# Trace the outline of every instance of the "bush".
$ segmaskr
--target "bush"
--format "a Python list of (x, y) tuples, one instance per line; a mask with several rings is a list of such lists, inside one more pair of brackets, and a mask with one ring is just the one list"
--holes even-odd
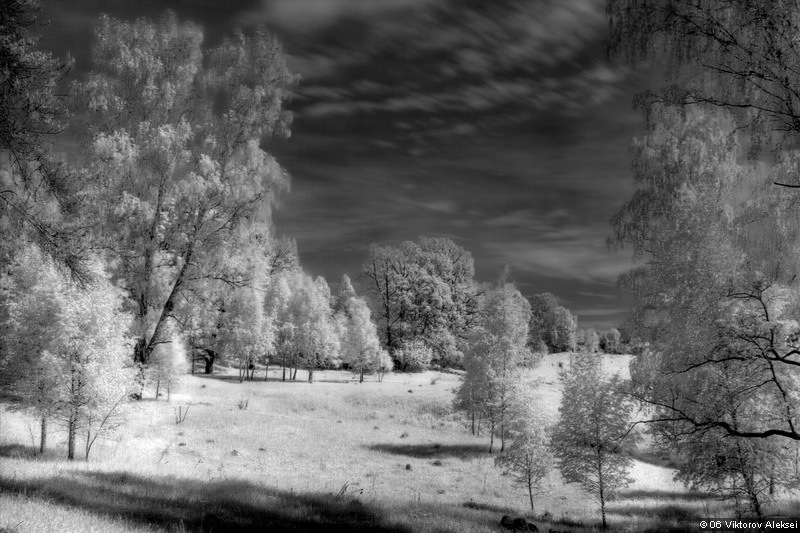
[(404, 343), (402, 348), (395, 351), (394, 356), (397, 368), (401, 371), (410, 372), (418, 372), (423, 371), (429, 368), (433, 356), (433, 352), (429, 346), (422, 340), (412, 340)]

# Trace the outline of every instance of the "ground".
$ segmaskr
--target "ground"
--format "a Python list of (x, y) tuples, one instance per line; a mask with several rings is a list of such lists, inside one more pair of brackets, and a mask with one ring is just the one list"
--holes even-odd
[[(461, 377), (456, 373), (388, 374), (383, 381), (359, 382), (346, 371), (315, 372), (315, 383), (308, 384), (301, 370), (297, 382), (281, 382), (275, 370), (264, 383), (263, 372), (254, 381), (239, 383), (234, 371), (210, 376), (187, 376), (171, 400), (148, 398), (132, 405), (127, 424), (111, 438), (96, 444), (88, 461), (66, 462), (63, 435), (51, 436), (51, 449), (41, 457), (31, 455), (37, 435), (35, 421), (15, 412), (0, 411), (0, 531), (236, 531), (261, 530), (322, 531), (335, 525), (366, 531), (497, 531), (502, 514), (526, 516), (543, 530), (590, 530), (599, 520), (598, 505), (575, 486), (564, 484), (555, 470), (547, 479), (531, 513), (526, 492), (494, 466), (494, 454), (488, 454), (488, 437), (471, 435), (462, 416), (452, 412), (451, 402)], [(610, 508), (609, 522), (616, 530), (643, 531), (683, 530), (707, 516), (731, 516), (719, 502), (691, 493), (675, 482), (664, 460), (642, 451), (632, 473), (636, 481)], [(560, 397), (558, 367), (569, 359), (565, 353), (545, 357), (529, 375), (543, 414), (555, 418)], [(605, 371), (627, 373), (628, 356), (604, 356)]]

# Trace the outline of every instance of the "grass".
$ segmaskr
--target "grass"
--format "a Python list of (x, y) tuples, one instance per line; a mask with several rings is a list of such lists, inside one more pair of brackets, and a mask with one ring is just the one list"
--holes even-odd
[[(526, 492), (494, 466), (494, 455), (487, 454), (488, 438), (469, 435), (461, 419), (449, 409), (460, 375), (435, 372), (387, 375), (383, 382), (358, 383), (344, 372), (315, 372), (315, 383), (309, 385), (299, 373), (297, 382), (280, 382), (277, 370), (267, 380), (240, 383), (229, 376), (189, 376), (170, 402), (147, 400), (136, 403), (127, 423), (113, 439), (97, 443), (90, 461), (64, 462), (63, 435), (51, 435), (52, 448), (44, 456), (32, 455), (36, 423), (17, 413), (0, 412), (0, 531), (253, 531), (319, 531), (333, 527), (364, 531), (497, 532), (502, 514), (526, 515), (542, 529), (592, 530), (599, 519), (597, 505), (573, 485), (565, 485), (555, 470), (545, 481), (545, 491), (536, 501), (536, 514), (530, 513)], [(614, 529), (632, 531), (684, 529), (700, 516), (733, 516), (718, 502), (690, 493), (672, 480), (672, 470), (657, 461), (637, 460), (633, 473), (636, 483), (609, 506), (609, 521)], [(537, 398), (543, 412), (554, 418), (559, 401), (558, 364), (568, 359), (560, 354), (546, 357), (530, 377), (538, 379)], [(606, 371), (625, 370), (627, 358), (608, 358)], [(189, 407), (185, 420), (177, 425), (175, 411)]]

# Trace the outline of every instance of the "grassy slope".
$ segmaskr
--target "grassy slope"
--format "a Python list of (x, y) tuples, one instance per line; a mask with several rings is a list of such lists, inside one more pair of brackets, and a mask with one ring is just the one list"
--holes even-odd
[[(0, 426), (0, 526), (16, 531), (136, 531), (163, 530), (244, 531), (254, 529), (319, 531), (336, 523), (354, 529), (387, 531), (496, 531), (501, 514), (528, 514), (526, 493), (495, 469), (487, 438), (470, 436), (459, 418), (449, 412), (458, 375), (434, 373), (388, 375), (383, 382), (356, 383), (344, 372), (315, 372), (316, 383), (279, 382), (277, 371), (269, 380), (240, 383), (233, 376), (187, 377), (180, 394), (174, 394), (170, 402), (146, 400), (135, 405), (128, 424), (111, 440), (97, 444), (89, 461), (64, 462), (64, 444), (52, 437), (53, 450), (42, 457), (31, 458), (30, 420), (3, 411)], [(690, 495), (672, 481), (672, 471), (653, 462), (637, 461), (633, 473), (638, 482), (611, 507), (610, 522), (620, 529), (635, 531), (673, 527), (680, 529), (700, 516), (725, 515), (715, 502)], [(548, 512), (553, 522), (575, 526), (595, 523), (598, 514), (594, 502), (575, 487), (564, 485), (555, 471), (545, 482), (546, 491), (537, 500), (537, 513)], [(566, 354), (548, 356), (533, 373), (542, 411), (555, 418), (560, 397), (557, 363), (567, 361)], [(627, 371), (627, 357), (608, 357), (605, 362), (608, 372)], [(184, 423), (175, 423), (175, 409), (190, 409)], [(544, 530), (553, 525), (539, 520)]]

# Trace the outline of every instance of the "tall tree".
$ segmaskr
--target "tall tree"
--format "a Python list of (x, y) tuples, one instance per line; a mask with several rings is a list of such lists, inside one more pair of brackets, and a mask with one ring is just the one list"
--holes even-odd
[(314, 369), (339, 366), (340, 343), (330, 302), (330, 291), (323, 277), (315, 279), (303, 272), (285, 272), (271, 280), (265, 299), (265, 306), (276, 333), (276, 349), (284, 367), (284, 380), (286, 368), (291, 367), (295, 375), (298, 368), (302, 367), (308, 371), (308, 379), (312, 382)]
[(86, 139), (90, 184), (85, 193), (95, 208), (96, 240), (110, 252), (116, 276), (122, 280), (135, 306), (137, 344), (134, 359), (146, 365), (156, 345), (171, 341), (170, 325), (180, 301), (192, 292), (205, 289), (208, 284), (224, 283), (237, 288), (249, 283), (246, 262), (229, 259), (248, 256), (269, 224), (270, 201), (286, 183), (286, 174), (260, 144), (266, 137), (285, 134), (289, 116), (281, 109), (293, 80), (287, 69), (280, 44), (262, 29), (249, 37), (239, 32), (203, 57), (201, 28), (178, 20), (171, 12), (154, 23), (143, 19), (128, 23), (105, 16), (98, 22), (93, 53), (95, 70), (73, 90), (75, 109), (81, 115), (82, 132)]
[[(650, 349), (634, 361), (631, 373), (637, 396), (659, 408), (659, 418), (678, 435), (718, 429), (734, 437), (769, 437), (773, 435), (800, 440), (796, 425), (797, 363), (796, 310), (799, 303), (796, 278), (799, 267), (793, 250), (800, 236), (796, 219), (790, 214), (799, 201), (791, 191), (769, 185), (774, 179), (792, 171), (794, 161), (772, 167), (739, 164), (734, 121), (726, 114), (709, 110), (682, 111), (667, 107), (662, 113), (660, 126), (636, 145), (636, 179), (645, 184), (625, 205), (614, 220), (617, 243), (632, 247), (634, 254), (647, 258), (646, 265), (623, 280), (633, 289), (638, 304), (634, 315), (638, 337), (650, 342)], [(734, 402), (722, 401), (719, 396), (724, 389), (735, 396)], [(688, 383), (704, 384), (693, 390)]]
[(532, 394), (532, 384), (521, 382), (515, 391), (511, 416), (512, 428), (514, 432), (513, 441), (506, 451), (494, 460), (507, 474), (511, 474), (516, 482), (526, 488), (532, 512), (534, 509), (534, 496), (541, 493), (541, 484), (553, 466), (553, 458), (550, 442), (551, 429), (541, 415), (541, 411), (536, 398)]
[(551, 292), (533, 295), (530, 300), (531, 304), (530, 345), (537, 346), (539, 340), (543, 341), (549, 349), (556, 352), (565, 351), (573, 351), (577, 343), (577, 319), (568, 309), (559, 304), (558, 300)]
[(488, 294), (482, 314), (482, 325), (470, 336), (465, 357), (466, 376), (457, 394), (457, 405), (479, 412), (490, 423), (490, 454), (493, 448), (495, 433), (499, 432), (502, 452), (505, 446), (508, 416), (513, 403), (513, 392), (519, 378), (518, 371), (519, 365), (529, 357), (528, 346), (528, 324), (530, 320), (530, 304), (512, 284), (506, 284)]
[(473, 281), (474, 266), (471, 254), (446, 238), (421, 237), (417, 242), (405, 241), (399, 248), (371, 246), (368, 259), (362, 268), (362, 279), (372, 299), (374, 313), (378, 320), (383, 343), (392, 354), (408, 342), (418, 340), (425, 342), (434, 352), (434, 358), (439, 365), (461, 364), (462, 355), (459, 345), (476, 323), (479, 293)]
[(563, 393), (559, 411), (559, 419), (552, 436), (553, 451), (560, 471), (567, 482), (578, 483), (588, 492), (597, 498), (601, 511), (603, 529), (607, 527), (606, 506), (619, 490), (627, 486), (633, 480), (627, 475), (633, 460), (625, 453), (624, 440), (629, 434), (629, 420), (633, 405), (630, 399), (620, 394), (621, 380), (617, 375), (606, 381), (601, 374), (599, 358), (590, 354), (576, 354), (571, 356), (569, 369), (562, 375)]
[(352, 371), (357, 373), (359, 377), (359, 382), (363, 382), (365, 374), (372, 374), (380, 370), (384, 353), (379, 340), (375, 324), (372, 322), (369, 308), (364, 300), (355, 296), (350, 296), (344, 303), (344, 309), (338, 314), (337, 318), (340, 322), (341, 359)]

